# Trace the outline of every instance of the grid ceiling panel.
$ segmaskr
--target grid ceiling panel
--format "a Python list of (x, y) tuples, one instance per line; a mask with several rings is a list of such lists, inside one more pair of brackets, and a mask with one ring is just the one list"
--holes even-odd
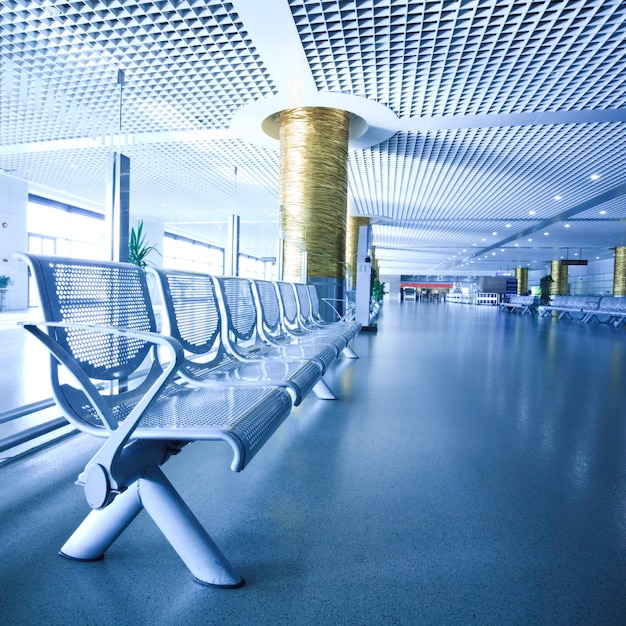
[(502, 1), (482, 0), (452, 2), (448, 0), (392, 3), (380, 0), (289, 0), (290, 7), (319, 90), (354, 94), (384, 103), (401, 117), (580, 109), (623, 106), (626, 62), (625, 4), (617, 0), (590, 3), (585, 0)]
[[(154, 130), (172, 130), (228, 127), (234, 112), (246, 103), (269, 96), (275, 91), (231, 3), (196, 1), (164, 2), (90, 2), (57, 3), (58, 15), (52, 18), (38, 2), (0, 2), (0, 38), (3, 64), (2, 117), (0, 121), (0, 143), (6, 144), (81, 136), (102, 135), (119, 131), (136, 133)], [(118, 85), (119, 69), (125, 72), (125, 86)], [(123, 111), (120, 124), (120, 103)]]
[[(535, 256), (550, 259), (551, 250), (588, 243), (609, 254), (611, 246), (623, 244), (626, 206), (620, 198), (602, 203), (602, 196), (626, 183), (626, 122), (569, 123), (565, 114), (626, 108), (626, 3), (619, 0), (401, 0), (263, 0), (269, 18), (261, 24), (245, 24), (243, 0), (74, 1), (0, 0), (0, 169), (102, 206), (110, 148), (43, 149), (39, 142), (109, 138), (118, 134), (143, 138), (124, 149), (132, 161), (131, 210), (139, 216), (161, 220), (207, 237), (236, 210), (247, 224), (258, 223), (259, 232), (275, 233), (278, 216), (278, 150), (259, 148), (234, 138), (203, 139), (202, 131), (228, 131), (233, 115), (244, 105), (276, 95), (277, 86), (251, 33), (273, 28), (271, 17), (280, 8), (293, 16), (293, 28), (318, 90), (357, 95), (385, 104), (399, 117), (402, 130), (378, 146), (349, 153), (349, 188), (354, 212), (374, 219), (374, 242), (381, 250), (395, 248), (429, 263), (448, 263), (448, 257), (476, 243), (482, 255), (499, 257), (501, 244), (514, 261), (527, 260), (540, 237), (546, 237)], [(559, 123), (535, 124), (534, 114), (558, 112), (565, 116)], [(532, 115), (532, 121), (471, 118), (484, 115)], [(125, 85), (117, 84), (119, 68), (125, 71)], [(275, 236), (263, 246), (273, 255)]]

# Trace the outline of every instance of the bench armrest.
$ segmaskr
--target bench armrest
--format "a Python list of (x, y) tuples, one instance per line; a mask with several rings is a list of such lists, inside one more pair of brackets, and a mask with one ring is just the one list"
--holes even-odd
[[(123, 448), (140, 422), (143, 414), (166, 384), (174, 377), (183, 359), (183, 348), (177, 340), (157, 333), (128, 330), (119, 328), (67, 322), (41, 322), (36, 324), (24, 323), (20, 324), (43, 343), (58, 362), (62, 364), (74, 377), (79, 386), (108, 431), (109, 438), (88, 464), (78, 480), (84, 484), (87, 493), (90, 472), (95, 478), (91, 480), (106, 485), (107, 496), (104, 503), (97, 502), (96, 509), (106, 505), (110, 500), (109, 493), (119, 493), (119, 484), (115, 477), (115, 464)], [(144, 379), (139, 399), (122, 422), (118, 423), (105, 397), (82, 369), (76, 359), (51, 336), (39, 327), (82, 330), (109, 335), (125, 336), (143, 340), (156, 347), (165, 345), (171, 358), (163, 364), (155, 349), (154, 365)], [(124, 393), (136, 394), (136, 390)], [(88, 496), (90, 504), (94, 505)]]

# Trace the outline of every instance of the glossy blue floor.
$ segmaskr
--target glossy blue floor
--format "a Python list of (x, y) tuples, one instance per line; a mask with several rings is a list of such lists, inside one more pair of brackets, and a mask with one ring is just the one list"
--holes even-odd
[(99, 563), (70, 562), (55, 554), (88, 511), (81, 490), (72, 483), (98, 442), (81, 435), (0, 469), (0, 623), (13, 624), (626, 624), (626, 330), (502, 313), (493, 308), (453, 304), (385, 302), (376, 334), (361, 334), (355, 343), (359, 361), (339, 360), (326, 377), (340, 399), (334, 403), (307, 397), (242, 474), (229, 472), (229, 450), (221, 444), (194, 444), (165, 466), (166, 473), (246, 582), (240, 590), (220, 590), (197, 585), (148, 517), (141, 514)]

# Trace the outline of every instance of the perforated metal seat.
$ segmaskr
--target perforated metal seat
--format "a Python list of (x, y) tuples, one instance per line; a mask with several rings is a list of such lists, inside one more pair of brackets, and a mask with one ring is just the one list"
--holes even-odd
[(301, 341), (322, 344), (326, 343), (334, 347), (337, 357), (347, 344), (344, 337), (340, 335), (321, 332), (308, 329), (302, 324), (296, 291), (293, 284), (285, 281), (277, 281), (278, 293), (281, 302), (282, 320), (286, 334)]
[(252, 384), (286, 387), (293, 396), (294, 404), (298, 404), (313, 388), (324, 398), (333, 397), (324, 384), (317, 388), (323, 370), (316, 361), (286, 357), (261, 340), (256, 331), (256, 308), (248, 279), (219, 279), (210, 275), (199, 273), (151, 269), (158, 282), (165, 308), (164, 332), (180, 341), (185, 351), (185, 357), (180, 369), (180, 375), (193, 384), (205, 387), (226, 383), (244, 386)]
[[(344, 317), (337, 321), (333, 322), (326, 321), (321, 317), (320, 310), (320, 302), (315, 285), (307, 285), (311, 309), (310, 314), (311, 322), (320, 326), (340, 327), (344, 329), (342, 332), (349, 332), (352, 340), (361, 331), (361, 324), (353, 320)], [(351, 314), (349, 302), (346, 299), (346, 315)]]
[[(321, 364), (324, 372), (336, 360), (338, 353), (336, 346), (327, 342), (316, 341), (306, 334), (302, 333), (298, 337), (287, 333), (283, 321), (284, 317), (283, 308), (276, 283), (263, 280), (254, 280), (252, 283), (259, 316), (258, 332), (264, 340), (278, 348), (286, 355), (317, 359)], [(293, 305), (292, 310), (293, 315), (297, 314), (297, 307)]]
[(286, 418), (292, 406), (290, 395), (282, 387), (223, 385), (199, 390), (172, 382), (184, 360), (183, 349), (178, 340), (157, 333), (144, 272), (134, 265), (23, 254), (37, 282), (45, 322), (23, 326), (43, 342), (51, 352), (51, 376), (54, 395), (66, 418), (84, 432), (106, 439), (79, 477), (93, 511), (62, 548), (61, 554), (78, 560), (98, 560), (144, 507), (197, 579), (206, 584), (230, 587), (242, 585), (242, 578), (236, 574), (158, 467), (190, 442), (198, 440), (220, 440), (229, 443), (233, 452), (232, 470), (241, 471)]

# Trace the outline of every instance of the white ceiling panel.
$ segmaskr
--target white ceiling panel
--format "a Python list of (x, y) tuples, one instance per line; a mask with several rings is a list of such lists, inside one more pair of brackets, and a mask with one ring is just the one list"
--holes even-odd
[(384, 142), (349, 152), (350, 206), (354, 213), (372, 218), (374, 242), (382, 271), (472, 272), (477, 264), (489, 271), (522, 263), (537, 268), (571, 250), (610, 258), (614, 245), (626, 245), (626, 5), (617, 0), (361, 0), (103, 1), (0, 0), (0, 170), (84, 200), (86, 205), (104, 205), (108, 154), (119, 148), (131, 157), (131, 210), (134, 216), (163, 221), (169, 229), (209, 241), (221, 238), (230, 214), (241, 214), (245, 252), (273, 257), (278, 233), (278, 142), (259, 147), (241, 136), (233, 120), (248, 108), (297, 88), (307, 95), (364, 98), (390, 111), (379, 133)]

